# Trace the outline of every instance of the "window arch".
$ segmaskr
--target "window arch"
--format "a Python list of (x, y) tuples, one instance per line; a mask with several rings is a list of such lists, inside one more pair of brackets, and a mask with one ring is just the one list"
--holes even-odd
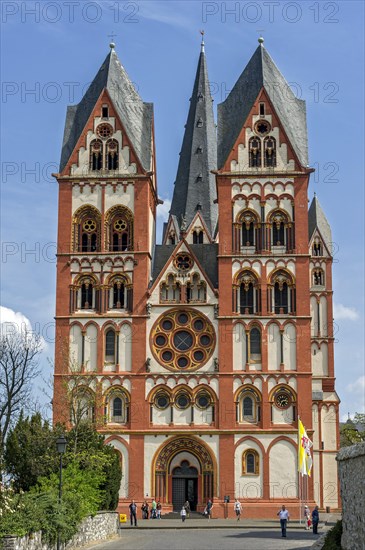
[(181, 301), (181, 287), (180, 283), (176, 281), (175, 275), (171, 273), (167, 275), (166, 280), (161, 283), (160, 288), (160, 301), (163, 302), (173, 302), (173, 303)]
[(123, 252), (133, 250), (133, 215), (129, 208), (121, 205), (118, 205), (113, 207), (107, 212), (105, 217), (106, 231), (106, 249), (113, 252)]
[(324, 273), (323, 269), (319, 268), (314, 268), (312, 272), (312, 286), (324, 286), (325, 282)]
[(80, 252), (87, 253), (100, 251), (100, 244), (101, 214), (96, 208), (90, 205), (85, 205), (76, 211), (73, 218), (73, 248), (74, 252)]
[(124, 424), (129, 422), (129, 407), (130, 401), (128, 393), (123, 388), (119, 387), (114, 387), (107, 394), (105, 400), (105, 415), (107, 423), (113, 423)]
[(323, 245), (321, 241), (318, 237), (316, 237), (313, 244), (312, 249), (312, 255), (315, 256), (323, 256)]
[(246, 387), (239, 392), (237, 403), (236, 418), (239, 423), (245, 423), (256, 424), (261, 421), (261, 397), (258, 391), (252, 386), (248, 386), (250, 387)]
[(77, 425), (81, 422), (95, 422), (95, 397), (94, 393), (90, 388), (86, 387), (77, 387), (73, 393), (73, 398), (71, 403), (70, 420), (73, 425)]
[(278, 270), (273, 275), (271, 279), (272, 286), (271, 293), (272, 313), (281, 314), (295, 313), (296, 309), (296, 294), (294, 282), (292, 275), (283, 270)]
[(246, 209), (238, 214), (234, 225), (235, 229), (234, 234), (234, 248), (238, 251), (244, 252), (246, 247), (255, 247), (255, 251), (258, 252), (261, 248), (261, 226), (256, 212)]
[(103, 144), (101, 140), (99, 139), (95, 139), (91, 141), (90, 146), (90, 170), (93, 171), (97, 171), (102, 170), (103, 160)]
[(202, 281), (198, 273), (194, 273), (191, 278), (191, 281), (187, 283), (186, 292), (187, 290), (187, 303), (196, 302), (206, 302), (206, 285), (205, 281)]
[(116, 354), (117, 342), (116, 333), (114, 329), (112, 328), (108, 328), (105, 334), (105, 363), (108, 364), (115, 364), (116, 362)]
[(200, 244), (204, 243), (204, 232), (201, 230), (194, 230), (193, 233), (193, 244)]
[(254, 449), (248, 449), (243, 452), (242, 457), (242, 475), (259, 475), (259, 456), (258, 452)]
[(276, 140), (272, 136), (268, 136), (264, 138), (264, 166), (267, 167), (275, 167), (276, 165)]
[(176, 243), (176, 237), (175, 232), (171, 231), (168, 236), (168, 240), (167, 244), (171, 245), (175, 245)]
[(131, 311), (133, 307), (133, 289), (132, 285), (129, 280), (125, 275), (117, 274), (109, 278), (108, 287), (108, 291), (109, 295), (108, 300), (108, 309), (118, 309)]
[(119, 166), (119, 144), (117, 140), (113, 139), (109, 139), (106, 143), (106, 168), (109, 170), (118, 170)]
[(251, 271), (245, 270), (240, 273), (236, 279), (236, 282), (234, 286), (234, 299), (233, 310), (241, 315), (254, 314), (259, 313), (261, 309), (261, 294), (256, 275)]
[(89, 275), (85, 275), (76, 279), (73, 285), (70, 286), (70, 312), (72, 313), (77, 310), (83, 309), (84, 310), (98, 310), (100, 305), (99, 302), (100, 294), (98, 282), (94, 276)]
[[(285, 246), (287, 251), (293, 246), (290, 246), (292, 239), (293, 227), (291, 223), (289, 223), (288, 215), (280, 210), (275, 210), (270, 216), (269, 220), (271, 224), (271, 246)], [(291, 229), (291, 235), (288, 234)]]
[(248, 344), (248, 355), (249, 363), (257, 363), (261, 362), (261, 332), (258, 327), (254, 326), (254, 327), (250, 329), (249, 333)]
[(252, 167), (261, 167), (261, 142), (260, 138), (256, 137), (252, 137), (249, 141), (249, 166)]

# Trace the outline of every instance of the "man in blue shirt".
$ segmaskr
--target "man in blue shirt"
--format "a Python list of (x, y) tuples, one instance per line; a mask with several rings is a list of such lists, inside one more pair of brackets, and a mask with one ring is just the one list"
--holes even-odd
[(319, 509), (318, 506), (315, 506), (314, 510), (312, 512), (312, 518), (313, 530), (313, 534), (318, 534), (319, 513)]
[(276, 514), (279, 516), (282, 534), (282, 537), (286, 537), (286, 531), (287, 523), (289, 520), (290, 516), (288, 511), (286, 510), (285, 505), (282, 505), (282, 509)]

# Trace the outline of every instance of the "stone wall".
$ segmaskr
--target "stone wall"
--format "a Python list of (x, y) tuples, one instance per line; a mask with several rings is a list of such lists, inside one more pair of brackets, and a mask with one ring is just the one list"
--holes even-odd
[[(119, 523), (119, 517), (117, 512), (100, 512), (93, 517), (88, 517), (80, 524), (78, 532), (65, 546), (61, 546), (63, 550), (70, 550), (81, 547), (93, 541), (104, 540), (118, 533)], [(31, 535), (32, 536), (18, 537), (10, 535), (3, 538), (0, 542), (0, 546), (1, 550), (54, 550), (55, 547), (43, 544), (41, 540), (41, 533), (39, 532)]]
[(337, 456), (342, 501), (343, 517), (343, 533), (341, 543), (343, 550), (364, 550), (365, 532), (365, 515), (364, 511), (365, 493), (365, 443), (360, 443), (340, 450)]

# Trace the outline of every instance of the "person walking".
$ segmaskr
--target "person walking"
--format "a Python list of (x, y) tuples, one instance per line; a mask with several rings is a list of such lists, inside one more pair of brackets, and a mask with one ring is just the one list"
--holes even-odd
[(237, 519), (238, 522), (240, 519), (241, 514), (242, 510), (242, 506), (238, 499), (235, 499), (234, 508), (234, 509)]
[(183, 522), (185, 522), (186, 516), (186, 510), (184, 506), (183, 506), (180, 513), (182, 521)]
[(133, 524), (133, 519), (134, 521), (134, 526), (137, 526), (137, 506), (134, 500), (133, 499), (129, 506), (130, 517), (130, 521), (131, 527)]
[(311, 516), (309, 507), (306, 504), (304, 508), (305, 527), (306, 530), (310, 530), (311, 522)]
[(312, 518), (313, 530), (313, 534), (318, 534), (319, 513), (319, 509), (318, 506), (315, 506), (314, 510), (312, 512)]
[(211, 500), (209, 499), (206, 506), (206, 510), (208, 519), (209, 520), (211, 519), (212, 513), (213, 504)]
[(190, 513), (191, 509), (190, 508), (190, 504), (188, 500), (187, 500), (184, 505), (185, 511), (186, 509), (186, 515), (188, 519), (190, 517)]
[(157, 504), (154, 498), (153, 498), (151, 506), (151, 512), (150, 519), (156, 519), (156, 514)]
[(160, 500), (158, 500), (156, 507), (157, 515), (157, 519), (161, 519), (161, 516), (162, 506), (160, 502)]
[(286, 532), (287, 524), (290, 518), (289, 512), (286, 509), (285, 505), (282, 505), (281, 511), (280, 509), (277, 514), (279, 516), (282, 534), (282, 537), (286, 537)]

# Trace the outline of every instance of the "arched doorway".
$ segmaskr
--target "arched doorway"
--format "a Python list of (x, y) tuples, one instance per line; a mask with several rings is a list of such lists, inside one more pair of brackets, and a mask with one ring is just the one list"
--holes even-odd
[(183, 505), (186, 501), (189, 501), (191, 511), (195, 511), (198, 503), (198, 469), (190, 464), (188, 460), (182, 460), (180, 465), (172, 469), (172, 498), (173, 510), (180, 511)]
[(193, 437), (177, 436), (166, 442), (156, 453), (153, 463), (154, 472), (152, 494), (163, 503), (172, 505), (174, 510), (180, 510), (183, 504), (187, 499), (191, 504), (191, 509), (196, 510), (204, 506), (207, 500), (214, 497), (216, 480), (215, 473), (214, 459), (209, 448), (200, 440)]

